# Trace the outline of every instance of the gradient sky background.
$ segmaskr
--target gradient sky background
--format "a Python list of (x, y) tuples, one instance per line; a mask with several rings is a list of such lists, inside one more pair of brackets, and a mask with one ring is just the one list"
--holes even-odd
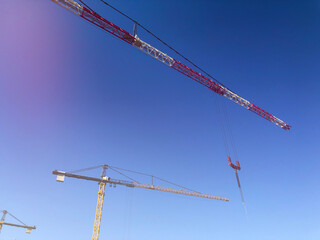
[[(320, 99), (319, 91), (320, 59), (320, 1), (281, 1), (214, 0), (210, 1), (110, 0), (109, 2), (137, 20), (212, 74), (219, 80), (238, 94), (292, 125), (292, 130), (285, 131), (226, 99), (217, 96), (209, 90), (112, 36), (101, 31), (48, 0), (2, 0), (0, 12), (0, 209), (7, 210), (28, 224), (38, 226), (29, 236), (23, 230), (4, 226), (0, 240), (18, 239), (50, 240), (63, 239), (91, 239), (98, 187), (96, 183), (67, 178), (65, 184), (57, 183), (51, 171), (55, 169), (68, 171), (106, 163), (116, 166), (152, 174), (199, 191), (229, 197), (229, 203), (140, 189), (107, 188), (100, 235), (100, 239), (127, 240), (205, 240), (209, 239), (240, 240), (316, 240), (320, 239), (319, 145)], [(226, 106), (241, 165), (240, 177), (248, 209), (248, 218), (242, 206), (233, 171), (228, 166), (215, 104), (219, 97)], [(107, 19), (132, 32), (132, 23), (94, 0), (91, 5)], [(170, 51), (139, 29), (139, 37), (174, 57)], [(99, 176), (100, 172), (93, 171), (87, 174)], [(111, 177), (122, 178), (109, 172)]]

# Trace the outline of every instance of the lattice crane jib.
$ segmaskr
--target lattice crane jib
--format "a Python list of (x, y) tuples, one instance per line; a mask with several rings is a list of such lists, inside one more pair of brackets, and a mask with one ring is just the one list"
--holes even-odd
[[(16, 217), (7, 211), (5, 210), (2, 211), (3, 214), (0, 221), (0, 234), (3, 226), (4, 225), (16, 227), (22, 228), (26, 229), (26, 233), (31, 233), (31, 229), (32, 230), (37, 228), (34, 226), (29, 226), (24, 223)], [(5, 219), (7, 214), (14, 218), (16, 220), (22, 224), (17, 224), (13, 223), (5, 222)]]
[(184, 195), (196, 197), (205, 198), (224, 201), (229, 201), (229, 199), (227, 198), (214, 195), (210, 194), (202, 193), (194, 191), (185, 190), (166, 187), (142, 183), (123, 180), (113, 179), (106, 177), (104, 179), (86, 176), (70, 173), (62, 171), (55, 170), (51, 173), (58, 176), (57, 177), (57, 181), (60, 182), (64, 182), (65, 177), (75, 178), (80, 179), (98, 182), (98, 183), (103, 182), (108, 183), (112, 185), (120, 185), (128, 187), (134, 187), (147, 189), (160, 191), (167, 192)]
[(230, 100), (252, 112), (280, 127), (285, 130), (288, 130), (292, 127), (278, 118), (238, 95), (219, 83), (213, 78), (209, 78), (190, 68), (147, 43), (138, 38), (135, 34), (133, 35), (107, 20), (96, 13), (88, 9), (84, 6), (72, 0), (50, 0), (58, 4), (100, 28), (124, 41), (172, 68), (206, 87), (216, 93)]

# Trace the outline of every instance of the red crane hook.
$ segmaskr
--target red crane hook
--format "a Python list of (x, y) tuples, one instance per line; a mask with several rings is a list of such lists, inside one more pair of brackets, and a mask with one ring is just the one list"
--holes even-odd
[(239, 162), (240, 161), (236, 161), (236, 165), (234, 165), (231, 161), (231, 159), (228, 155), (228, 163), (229, 161), (228, 165), (234, 169), (237, 170), (241, 170), (241, 168)]

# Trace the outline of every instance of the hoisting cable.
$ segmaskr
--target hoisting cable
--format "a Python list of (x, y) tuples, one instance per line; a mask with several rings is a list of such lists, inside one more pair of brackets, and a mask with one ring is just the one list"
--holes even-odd
[(224, 116), (227, 134), (229, 137), (231, 144), (231, 148), (233, 151), (234, 156), (236, 161), (239, 161), (238, 157), (238, 153), (234, 139), (231, 126), (230, 123), (230, 118), (229, 118), (227, 109), (226, 105), (224, 101), (222, 101), (221, 104), (222, 111)]
[(222, 110), (220, 104), (219, 99), (215, 96), (214, 102), (216, 109), (218, 121), (222, 135), (222, 138), (224, 143), (225, 151), (227, 156), (230, 156), (230, 152), (228, 142), (227, 134), (224, 122), (222, 118)]
[[(235, 157), (236, 162), (239, 162), (237, 149), (235, 143), (233, 136), (228, 114), (227, 109), (224, 102), (222, 102), (222, 108), (225, 119), (226, 124), (227, 128), (227, 134), (229, 134), (229, 136), (233, 152), (233, 153)], [(242, 203), (245, 209), (246, 215), (247, 213), (247, 211), (245, 202), (242, 189), (239, 178), (238, 173), (238, 172), (235, 168), (235, 171), (237, 182), (241, 197)]]
[[(227, 155), (231, 162), (231, 153), (230, 148), (233, 152), (233, 156), (235, 156), (235, 159), (238, 165), (239, 161), (238, 158), (238, 154), (234, 140), (227, 110), (226, 106), (224, 102), (220, 102), (221, 100), (216, 98), (214, 102), (215, 102), (216, 107), (218, 114), (218, 119), (223, 138), (225, 149)], [(233, 168), (234, 168), (237, 181), (237, 184), (240, 192), (241, 198), (242, 203), (244, 207), (246, 215), (247, 217), (247, 210), (244, 198), (243, 193), (238, 174), (238, 170), (240, 170), (240, 165), (238, 166), (234, 165), (229, 162), (229, 165)], [(228, 142), (231, 142), (231, 146), (229, 146)]]

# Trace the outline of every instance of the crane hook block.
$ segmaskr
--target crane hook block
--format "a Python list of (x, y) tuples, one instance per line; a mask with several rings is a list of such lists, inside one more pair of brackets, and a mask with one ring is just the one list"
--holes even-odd
[(236, 165), (234, 165), (231, 161), (231, 159), (228, 155), (228, 165), (234, 169), (237, 170), (241, 170), (241, 168), (239, 162), (240, 161), (236, 161)]

